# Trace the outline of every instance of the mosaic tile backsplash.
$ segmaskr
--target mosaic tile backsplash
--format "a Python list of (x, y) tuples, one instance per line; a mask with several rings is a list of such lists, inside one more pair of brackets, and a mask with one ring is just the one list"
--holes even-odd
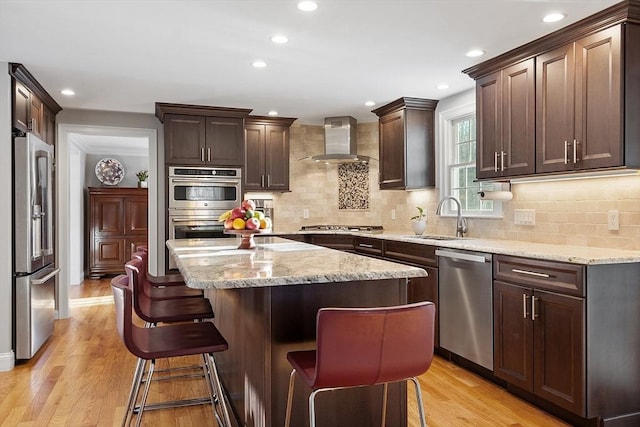
[(338, 166), (338, 209), (343, 210), (365, 210), (369, 209), (369, 168), (368, 164), (358, 163), (352, 163), (348, 164), (342, 164)]

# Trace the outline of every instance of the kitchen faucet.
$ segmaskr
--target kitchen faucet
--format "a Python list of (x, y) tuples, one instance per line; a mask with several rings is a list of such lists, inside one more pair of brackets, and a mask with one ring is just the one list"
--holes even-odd
[(457, 218), (456, 237), (464, 237), (464, 233), (468, 231), (467, 225), (466, 218), (462, 217), (461, 210), (461, 203), (456, 197), (452, 196), (446, 196), (441, 199), (439, 203), (436, 211), (436, 215), (440, 215), (443, 205), (446, 200), (450, 200), (454, 201), (457, 205)]

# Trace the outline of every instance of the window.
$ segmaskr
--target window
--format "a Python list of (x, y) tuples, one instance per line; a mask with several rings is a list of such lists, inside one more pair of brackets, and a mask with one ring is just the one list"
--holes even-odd
[[(460, 202), (463, 215), (469, 217), (502, 217), (502, 208), (500, 201), (480, 200), (479, 192), (483, 190), (493, 190), (498, 184), (476, 181), (476, 129), (475, 106), (469, 105), (440, 113), (440, 130), (442, 152), (441, 159), (441, 170), (443, 170), (440, 197), (451, 195), (457, 198)], [(455, 202), (449, 201), (443, 207), (443, 215), (457, 215), (457, 206)]]

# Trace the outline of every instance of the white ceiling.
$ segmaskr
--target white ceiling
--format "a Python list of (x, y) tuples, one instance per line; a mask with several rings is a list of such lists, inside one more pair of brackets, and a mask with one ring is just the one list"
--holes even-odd
[[(320, 124), (325, 116), (351, 115), (360, 121), (373, 122), (378, 118), (362, 103), (372, 99), (380, 106), (402, 96), (441, 99), (473, 87), (473, 81), (460, 71), (516, 47), (618, 2), (609, 0), (318, 0), (319, 8), (311, 13), (298, 11), (295, 0), (127, 0), (0, 0), (0, 61), (23, 63), (63, 108), (71, 108), (153, 113), (155, 101), (254, 109), (252, 114), (265, 115), (274, 108), (282, 116), (299, 118), (299, 123)], [(559, 24), (543, 24), (540, 18), (549, 11), (561, 11), (569, 16)], [(290, 41), (284, 45), (275, 45), (269, 39), (276, 33), (285, 33)], [(487, 55), (478, 59), (467, 58), (464, 53), (472, 48), (484, 49)], [(269, 63), (265, 69), (254, 69), (250, 64), (259, 57)], [(75, 90), (75, 97), (64, 97), (59, 90), (69, 87)], [(451, 87), (446, 90), (435, 89), (443, 81)]]

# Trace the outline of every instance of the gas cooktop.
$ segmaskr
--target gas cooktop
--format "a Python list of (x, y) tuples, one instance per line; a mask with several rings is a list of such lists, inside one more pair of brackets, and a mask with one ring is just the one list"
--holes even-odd
[(383, 233), (383, 226), (362, 226), (340, 225), (311, 225), (309, 226), (302, 226), (300, 231), (353, 231), (373, 233)]

